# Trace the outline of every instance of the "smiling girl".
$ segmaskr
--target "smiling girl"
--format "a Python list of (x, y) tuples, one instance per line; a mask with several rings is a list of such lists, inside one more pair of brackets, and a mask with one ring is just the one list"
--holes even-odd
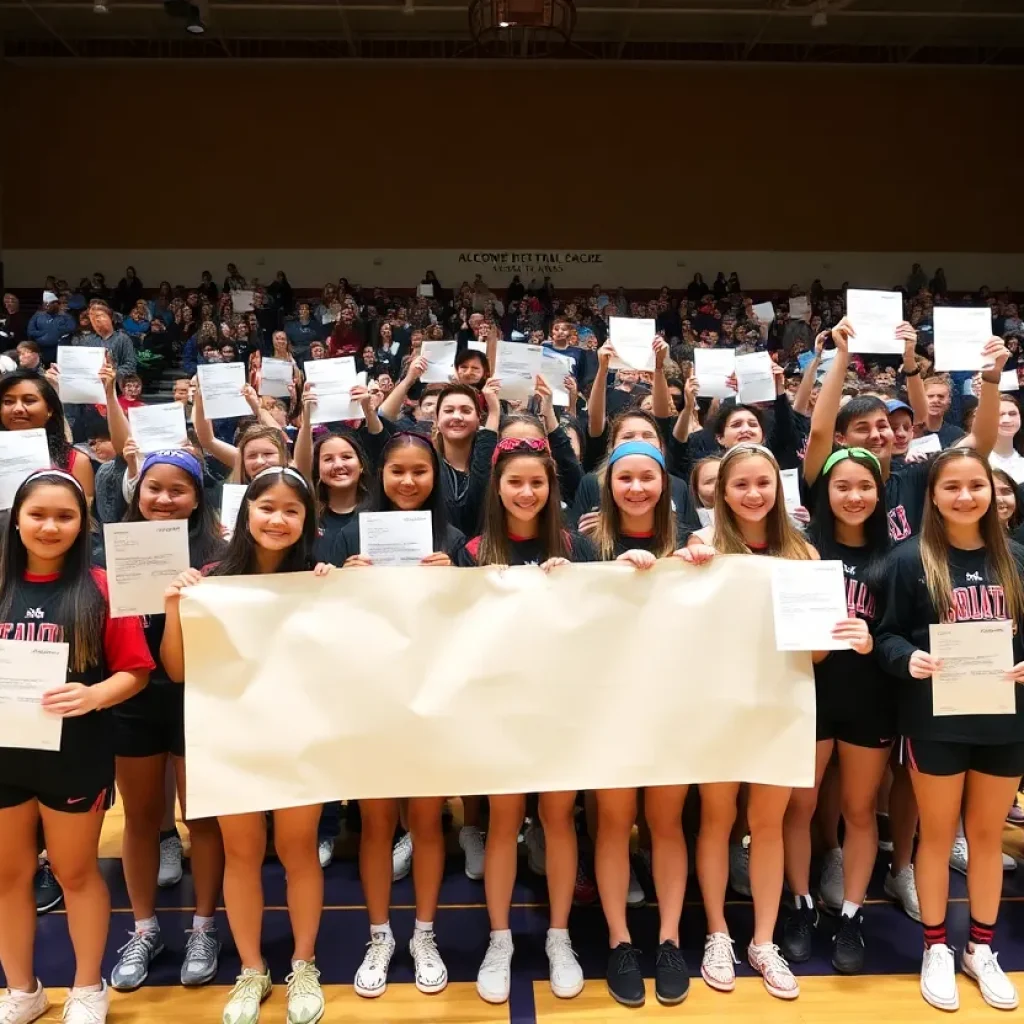
[(67, 682), (43, 695), (43, 709), (64, 719), (59, 751), (0, 748), (0, 962), (8, 988), (0, 997), (0, 1019), (29, 1023), (47, 1012), (48, 996), (33, 972), (33, 945), (37, 923), (31, 884), (37, 866), (37, 827), (41, 821), (50, 863), (65, 893), (69, 930), (75, 955), (75, 977), (63, 1011), (65, 1024), (104, 1024), (110, 999), (100, 971), (110, 923), (110, 897), (98, 867), (98, 844), (105, 811), (112, 805), (114, 794), (114, 751), (107, 710), (142, 691), (154, 666), (139, 618), (109, 618), (106, 573), (91, 567), (87, 500), (78, 480), (62, 470), (45, 470), (31, 474), (16, 491), (0, 554), (0, 636), (6, 640), (68, 643)]

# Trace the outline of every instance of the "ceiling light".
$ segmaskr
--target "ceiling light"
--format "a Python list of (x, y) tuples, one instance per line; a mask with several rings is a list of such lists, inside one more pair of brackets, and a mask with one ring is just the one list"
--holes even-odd
[(186, 31), (194, 35), (201, 35), (205, 33), (205, 26), (198, 14), (190, 17), (186, 24)]
[(812, 27), (817, 28), (821, 28), (826, 27), (828, 23), (827, 11), (819, 10), (812, 15), (811, 20)]
[(109, 5), (103, 0), (95, 0), (92, 6), (93, 13), (99, 15), (105, 15), (109, 13)]

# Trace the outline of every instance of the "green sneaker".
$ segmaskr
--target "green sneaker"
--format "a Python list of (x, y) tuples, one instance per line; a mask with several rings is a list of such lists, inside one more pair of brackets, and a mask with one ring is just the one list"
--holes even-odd
[(269, 970), (264, 967), (264, 972), (251, 968), (245, 968), (238, 977), (222, 1016), (222, 1024), (257, 1024), (260, 1016), (260, 1006), (272, 993), (272, 985)]
[(287, 1024), (315, 1024), (321, 1020), (325, 1011), (325, 1003), (320, 982), (320, 973), (313, 962), (298, 960), (292, 962), (292, 972), (287, 979)]

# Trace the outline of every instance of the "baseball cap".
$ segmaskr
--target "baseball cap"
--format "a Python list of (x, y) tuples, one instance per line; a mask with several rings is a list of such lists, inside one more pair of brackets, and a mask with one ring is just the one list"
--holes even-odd
[(42, 298), (43, 305), (58, 302), (58, 297), (53, 291), (44, 291)]
[(909, 413), (913, 417), (913, 409), (906, 403), (899, 400), (888, 400), (885, 404), (889, 415), (891, 415), (897, 411), (903, 410)]

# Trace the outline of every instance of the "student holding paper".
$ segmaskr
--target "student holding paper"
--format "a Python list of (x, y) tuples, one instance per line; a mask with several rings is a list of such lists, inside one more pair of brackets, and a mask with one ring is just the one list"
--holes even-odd
[(50, 382), (32, 371), (16, 370), (0, 377), (0, 430), (17, 431), (31, 429), (45, 429), (52, 465), (71, 474), (78, 481), (90, 502), (94, 493), (94, 476), (90, 460), (70, 445), (65, 432), (65, 417), (62, 403)]
[[(469, 541), (459, 559), (460, 565), (538, 565), (546, 572), (566, 563), (597, 560), (596, 550), (587, 539), (564, 530), (555, 464), (544, 438), (505, 437), (498, 442), (481, 535)], [(501, 1003), (509, 998), (513, 944), (509, 921), (510, 905), (516, 875), (518, 836), (525, 817), (526, 795), (490, 795), (484, 878), (491, 929), (490, 942), (477, 978), (477, 991), (486, 1002)], [(574, 998), (583, 989), (583, 974), (570, 943), (568, 924), (577, 873), (577, 843), (574, 822), (575, 791), (540, 794), (539, 811), (544, 833), (546, 874), (551, 908), (546, 944), (552, 991), (560, 998)]]
[[(916, 870), (925, 941), (920, 988), (926, 1001), (940, 1009), (955, 1010), (959, 1005), (953, 952), (947, 940), (948, 863), (962, 809), (970, 857), (968, 881), (970, 933), (961, 961), (963, 972), (978, 983), (984, 1000), (998, 1009), (1013, 1009), (1019, 1004), (1016, 988), (1000, 967), (991, 946), (1002, 889), (1002, 826), (1024, 772), (1024, 647), (1024, 549), (1008, 539), (998, 516), (992, 474), (986, 459), (968, 448), (951, 448), (940, 453), (931, 464), (921, 536), (896, 549), (889, 564), (885, 611), (877, 632), (878, 655), (884, 668), (899, 681), (899, 726), (921, 817)], [(1013, 623), (1012, 670), (1006, 673), (1006, 685), (1012, 692), (1012, 713), (937, 713), (932, 677), (943, 672), (943, 661), (931, 654), (930, 629), (934, 624), (1008, 620)], [(971, 698), (969, 692), (945, 698), (951, 702)]]
[[(236, 529), (221, 561), (205, 570), (213, 576), (244, 576), (313, 570), (316, 576), (325, 576), (333, 566), (314, 562), (313, 549), (316, 536), (316, 508), (310, 485), (296, 469), (270, 466), (251, 480), (239, 512), (239, 522), (246, 522), (246, 529)], [(272, 982), (261, 948), (264, 897), (261, 871), (266, 849), (266, 815), (259, 812), (218, 818), (225, 850), (224, 899), (232, 934), (243, 967), (225, 1007), (223, 1021), (257, 1024), (262, 1002), (271, 994)], [(287, 979), (288, 1021), (313, 1023), (323, 1018), (324, 1001), (315, 960), (315, 947), (323, 904), (323, 872), (318, 859), (317, 829), (321, 813), (320, 804), (273, 811), (275, 848), (286, 874), (288, 904), (294, 942), (291, 973)], [(165, 593), (165, 625), (160, 649), (161, 661), (169, 679), (184, 683), (184, 646), (179, 604), (185, 588), (201, 584), (203, 573), (193, 568), (180, 575)]]
[(37, 922), (31, 883), (37, 867), (37, 827), (41, 819), (50, 864), (64, 891), (75, 958), (74, 980), (64, 1007), (65, 1024), (104, 1024), (110, 997), (100, 969), (110, 923), (110, 897), (98, 867), (98, 845), (104, 813), (114, 800), (114, 751), (106, 711), (144, 689), (153, 665), (139, 618), (109, 618), (106, 575), (102, 569), (91, 568), (88, 504), (80, 483), (69, 473), (54, 468), (33, 473), (19, 486), (4, 533), (0, 564), (0, 637), (12, 640), (68, 643), (68, 683), (44, 695), (42, 707), (64, 719), (60, 751), (0, 748), (0, 963), (9, 989), (0, 995), (0, 1020), (26, 1024), (42, 1016), (48, 1008), (47, 994), (33, 972), (33, 947)]
[[(165, 811), (165, 780), (168, 762), (172, 765), (191, 840), (191, 859), (196, 908), (181, 970), (182, 986), (206, 985), (217, 973), (220, 944), (213, 919), (223, 880), (223, 848), (216, 820), (188, 820), (185, 779), (184, 690), (171, 682), (159, 658), (165, 616), (155, 615), (144, 618), (145, 637), (156, 665), (147, 688), (114, 710), (117, 783), (124, 805), (123, 869), (135, 922), (134, 930), (111, 973), (111, 986), (119, 991), (134, 991), (146, 981), (150, 965), (164, 948), (156, 910), (161, 824)], [(151, 453), (145, 458), (125, 522), (188, 520), (190, 565), (196, 570), (220, 559), (226, 551), (217, 516), (204, 491), (202, 466), (191, 453), (178, 449)]]
[[(704, 564), (717, 554), (758, 554), (801, 560), (818, 559), (818, 552), (800, 536), (785, 510), (779, 465), (770, 451), (760, 444), (743, 443), (733, 446), (722, 459), (716, 489), (714, 524), (693, 534), (679, 556), (689, 563)], [(797, 981), (773, 940), (784, 876), (783, 823), (792, 792), (789, 788), (750, 784), (747, 814), (751, 833), (749, 869), (754, 906), (754, 935), (746, 953), (751, 967), (760, 974), (769, 993), (781, 999), (794, 999), (800, 994)], [(697, 847), (697, 869), (708, 926), (702, 970), (704, 981), (715, 990), (731, 992), (735, 986), (734, 952), (724, 913), (726, 887), (729, 877), (729, 838), (735, 819), (739, 783), (701, 784), (701, 821)], [(863, 628), (848, 622), (837, 624), (836, 637), (848, 638)], [(822, 660), (827, 652), (814, 652), (814, 661)]]
[[(870, 630), (880, 619), (885, 580), (885, 561), (891, 546), (880, 465), (876, 457), (864, 448), (840, 448), (826, 461), (808, 536), (823, 559), (841, 561), (846, 582), (849, 616), (844, 631), (852, 649), (832, 652), (815, 666), (817, 705), (817, 739), (815, 787), (793, 790), (784, 825), (786, 876), (795, 904), (785, 918), (781, 950), (791, 963), (809, 960), (817, 917), (810, 890), (811, 822), (818, 800), (818, 789), (833, 752), (837, 750), (845, 839), (841, 854), (844, 889), (838, 929), (833, 940), (832, 963), (840, 974), (861, 974), (864, 964), (863, 907), (877, 852), (876, 798), (897, 732), (895, 695), (890, 681), (875, 660)], [(884, 889), (913, 915), (919, 916), (913, 871), (908, 860), (898, 866), (895, 858)]]
[[(398, 433), (386, 443), (369, 510), (376, 512), (403, 511), (427, 511), (431, 513), (434, 552), (420, 563), (426, 566), (449, 566), (458, 562), (465, 539), (461, 532), (449, 524), (440, 457), (429, 439), (414, 433)], [(399, 799), (360, 800), (362, 829), (359, 856), (361, 878), (370, 922), (370, 944), (355, 977), (355, 992), (365, 998), (375, 998), (386, 992), (388, 971), (396, 946), (389, 918), (393, 867), (392, 844), (399, 815)], [(445, 851), (441, 816), (445, 798), (413, 798), (408, 801), (408, 825), (413, 847), (413, 872), (416, 906), (416, 923), (410, 946), (417, 988), (424, 993), (438, 993), (448, 986), (448, 973), (437, 947), (433, 926), (444, 869)], [(360, 553), (358, 521), (342, 530), (336, 552), (346, 570), (373, 565), (371, 559)]]

